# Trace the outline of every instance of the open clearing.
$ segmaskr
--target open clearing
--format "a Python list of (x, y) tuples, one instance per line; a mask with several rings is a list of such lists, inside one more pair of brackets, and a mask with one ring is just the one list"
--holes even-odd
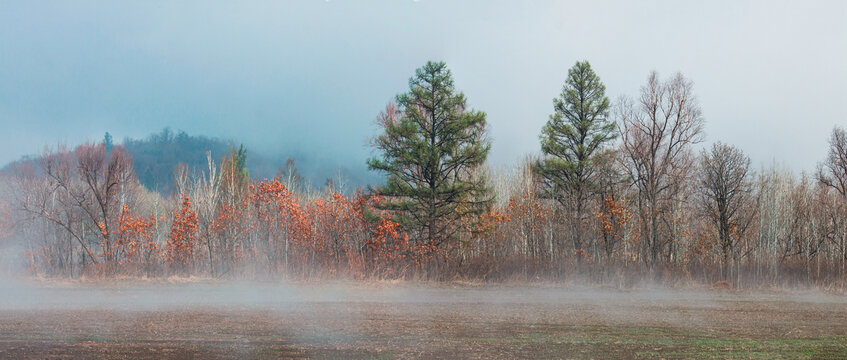
[(92, 286), (17, 283), (0, 283), (0, 358), (472, 358), (847, 358), (847, 298), (807, 292), (773, 294), (654, 289), (628, 291), (541, 287), (465, 287), (394, 285), (287, 285), (256, 283), (199, 283)]

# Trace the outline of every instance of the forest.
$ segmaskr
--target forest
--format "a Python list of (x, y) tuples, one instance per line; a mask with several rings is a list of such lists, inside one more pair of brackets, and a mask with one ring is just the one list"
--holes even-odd
[[(344, 188), (341, 179), (314, 186), (302, 183), (293, 162), (280, 167), (274, 176), (257, 176), (247, 170), (251, 155), (244, 146), (207, 148), (202, 154), (168, 154), (179, 160), (139, 170), (130, 155), (143, 143), (135, 141), (113, 144), (110, 138), (73, 146), (52, 146), (30, 161), (18, 162), (4, 171), (0, 183), (0, 263), (6, 271), (47, 278), (127, 278), (204, 277), (227, 279), (398, 279), (432, 281), (555, 281), (629, 286), (646, 281), (680, 285), (699, 284), (751, 288), (775, 286), (809, 286), (843, 290), (847, 282), (847, 131), (837, 126), (832, 130), (827, 157), (817, 160), (817, 172), (799, 174), (777, 164), (757, 169), (738, 147), (705, 137), (703, 112), (697, 100), (693, 81), (679, 73), (664, 77), (653, 71), (632, 95), (610, 100), (602, 81), (587, 62), (578, 62), (570, 69), (544, 128), (538, 130), (540, 152), (506, 168), (490, 166), (486, 158), (491, 147), (485, 111), (470, 108), (464, 94), (454, 86), (453, 76), (444, 62), (428, 62), (410, 77), (408, 92), (396, 95), (371, 121), (381, 130), (368, 141), (375, 155), (366, 164), (384, 182), (356, 189)], [(148, 150), (146, 164), (158, 164)]]

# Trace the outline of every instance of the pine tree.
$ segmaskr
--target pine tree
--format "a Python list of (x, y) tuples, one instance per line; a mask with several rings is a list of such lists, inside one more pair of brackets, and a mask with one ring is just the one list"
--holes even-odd
[(246, 191), (249, 184), (250, 175), (246, 165), (247, 157), (247, 151), (243, 144), (239, 144), (238, 148), (231, 147), (229, 152), (220, 162), (222, 187), (224, 191), (224, 197), (231, 205), (240, 200)]
[(113, 147), (113, 138), (109, 132), (106, 132), (104, 136), (104, 140), (105, 148), (107, 153), (110, 153)]
[(614, 122), (609, 120), (609, 100), (605, 94), (605, 87), (586, 60), (575, 64), (568, 72), (568, 77), (559, 97), (554, 99), (554, 112), (542, 130), (540, 138), (542, 151), (545, 156), (535, 165), (535, 170), (543, 179), (543, 196), (555, 199), (567, 210), (573, 214), (570, 218), (574, 220), (573, 235), (574, 248), (578, 251), (582, 249), (582, 221), (585, 215), (588, 198), (592, 193), (595, 182), (594, 175), (594, 163), (598, 149), (616, 137), (616, 130)]
[(384, 132), (372, 140), (372, 145), (381, 155), (368, 160), (369, 169), (386, 172), (387, 182), (375, 190), (386, 199), (382, 207), (393, 212), (395, 220), (413, 234), (417, 232), (420, 238), (437, 247), (455, 237), (459, 221), (484, 211), (492, 200), (486, 178), (481, 170), (491, 146), (486, 136), (486, 113), (479, 111), (467, 110), (465, 95), (455, 90), (451, 73), (443, 62), (428, 62), (425, 66), (416, 70), (415, 76), (409, 80), (409, 92), (396, 96), (397, 108), (390, 104), (377, 120)]

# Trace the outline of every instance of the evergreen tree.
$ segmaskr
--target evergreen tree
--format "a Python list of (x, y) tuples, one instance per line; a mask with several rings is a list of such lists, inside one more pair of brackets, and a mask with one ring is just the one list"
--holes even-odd
[(381, 171), (387, 174), (387, 182), (375, 190), (387, 199), (381, 207), (394, 212), (396, 220), (413, 233), (417, 232), (421, 238), (438, 247), (453, 238), (458, 228), (458, 222), (485, 210), (492, 200), (486, 178), (481, 170), (491, 146), (486, 136), (486, 113), (479, 111), (467, 110), (465, 95), (455, 90), (451, 73), (443, 62), (428, 62), (425, 66), (416, 70), (415, 76), (409, 80), (409, 93), (396, 95), (397, 109), (392, 105), (377, 119), (384, 132), (372, 141), (380, 156), (368, 160), (369, 169)]
[(244, 195), (248, 187), (250, 175), (246, 165), (247, 155), (247, 151), (243, 144), (240, 144), (238, 148), (231, 147), (229, 152), (221, 161), (221, 178), (224, 197), (232, 205)]
[(568, 77), (559, 97), (554, 99), (554, 112), (542, 130), (540, 138), (541, 146), (544, 157), (536, 163), (535, 170), (543, 179), (543, 196), (555, 199), (567, 210), (571, 212), (573, 221), (573, 240), (575, 250), (582, 250), (582, 221), (586, 212), (586, 205), (596, 183), (594, 163), (598, 149), (616, 137), (615, 124), (609, 118), (609, 100), (605, 94), (605, 87), (588, 62), (584, 61), (576, 63), (568, 72)]
[(105, 148), (107, 153), (110, 153), (113, 147), (113, 139), (109, 132), (106, 132), (104, 136), (104, 140)]

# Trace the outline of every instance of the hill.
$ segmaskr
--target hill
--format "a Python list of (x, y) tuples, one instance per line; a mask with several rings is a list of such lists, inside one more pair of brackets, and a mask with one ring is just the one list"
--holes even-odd
[[(179, 163), (185, 163), (193, 171), (205, 171), (207, 167), (207, 152), (211, 152), (212, 158), (217, 162), (233, 148), (240, 145), (239, 141), (196, 135), (190, 135), (183, 131), (173, 131), (169, 128), (165, 128), (142, 139), (124, 138), (122, 143), (132, 158), (136, 174), (140, 183), (149, 189), (166, 195), (170, 194), (174, 187), (173, 171)], [(363, 161), (355, 166), (324, 158), (307, 151), (298, 151), (285, 154), (270, 155), (251, 150), (249, 144), (245, 144), (248, 150), (247, 167), (252, 178), (271, 178), (279, 174), (287, 173), (289, 167), (296, 171), (304, 184), (319, 188), (324, 186), (328, 181), (343, 182), (344, 191), (351, 191), (379, 181), (378, 175), (367, 171)], [(29, 155), (22, 158), (3, 167), (2, 172), (10, 172), (16, 165), (38, 162), (39, 156)]]

